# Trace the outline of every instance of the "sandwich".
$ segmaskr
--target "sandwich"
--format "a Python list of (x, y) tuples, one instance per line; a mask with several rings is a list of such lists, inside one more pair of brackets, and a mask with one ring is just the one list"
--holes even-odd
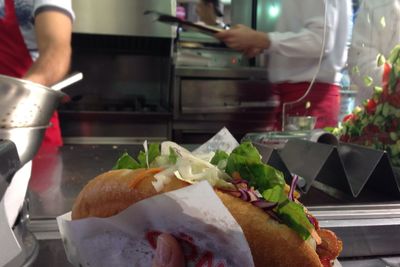
[(205, 155), (195, 155), (173, 142), (162, 142), (161, 147), (157, 144), (152, 144), (139, 154), (136, 160), (127, 153), (121, 156), (112, 170), (101, 174), (91, 180), (82, 190), (75, 201), (72, 210), (72, 219), (76, 220), (91, 217), (109, 217), (117, 214), (136, 202), (146, 199), (155, 195), (186, 187), (197, 182), (206, 180), (213, 186), (217, 195), (241, 227), (251, 250), (252, 256), (256, 267), (267, 266), (311, 266), (326, 267), (331, 266), (342, 250), (342, 243), (332, 231), (320, 228), (317, 219), (298, 201), (299, 193), (295, 190), (297, 177), (293, 178), (290, 186), (286, 184), (283, 174), (278, 170), (262, 162), (260, 154), (254, 146), (248, 142), (242, 143), (229, 154), (223, 151), (218, 151)]

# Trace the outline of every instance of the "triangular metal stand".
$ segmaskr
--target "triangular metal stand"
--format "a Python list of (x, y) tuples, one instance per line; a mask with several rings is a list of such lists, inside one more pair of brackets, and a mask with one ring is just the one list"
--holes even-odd
[(283, 149), (279, 151), (279, 155), (289, 171), (300, 176), (305, 180), (305, 185), (300, 188), (306, 194), (312, 185), (325, 191), (333, 191), (334, 195), (340, 193), (351, 195), (355, 198), (360, 196), (364, 192), (375, 192), (388, 197), (400, 198), (400, 177), (391, 166), (389, 158), (386, 152), (352, 144), (341, 143), (337, 146), (333, 146), (328, 144), (322, 144), (300, 139), (292, 139), (288, 141)]
[(337, 147), (347, 176), (352, 188), (353, 188), (355, 197), (359, 195), (364, 188), (369, 189), (387, 194), (400, 196), (400, 187), (398, 186), (399, 182), (397, 181), (395, 173), (390, 163), (389, 157), (385, 151), (377, 150), (361, 146), (346, 143), (342, 143)]
[(360, 196), (366, 192), (370, 192), (369, 195), (376, 192), (379, 193), (389, 199), (393, 199), (393, 197), (400, 200), (400, 182), (399, 177), (396, 173), (392, 167), (387, 153), (384, 153), (381, 158), (378, 164), (371, 174), (370, 177), (367, 181), (362, 192), (360, 192)]
[(352, 191), (346, 178), (339, 155), (335, 147), (330, 145), (317, 143), (309, 141), (297, 139), (293, 139), (288, 141), (285, 146), (280, 152), (280, 156), (285, 163), (290, 172), (298, 175), (305, 180), (305, 185), (300, 188), (303, 193), (307, 193), (315, 180), (320, 182), (328, 186), (339, 189), (340, 191), (352, 194)]

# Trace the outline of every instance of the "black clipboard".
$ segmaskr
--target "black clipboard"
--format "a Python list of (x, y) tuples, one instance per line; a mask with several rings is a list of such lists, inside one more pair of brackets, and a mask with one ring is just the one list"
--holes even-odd
[(153, 16), (155, 21), (157, 21), (168, 24), (177, 26), (181, 26), (185, 29), (188, 30), (202, 33), (213, 36), (215, 34), (224, 30), (219, 28), (206, 25), (200, 24), (192, 22), (173, 16), (158, 12), (159, 11), (146, 10), (143, 15), (149, 15)]

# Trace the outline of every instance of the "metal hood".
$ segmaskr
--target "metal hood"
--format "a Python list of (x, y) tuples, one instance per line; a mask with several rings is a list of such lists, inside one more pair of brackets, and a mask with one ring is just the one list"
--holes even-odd
[(176, 34), (175, 28), (152, 20), (151, 16), (142, 15), (145, 10), (156, 10), (167, 14), (176, 15), (176, 0), (87, 0), (73, 0), (72, 3), (76, 18), (74, 25), (73, 32), (76, 33), (113, 35), (134, 36), (174, 38)]

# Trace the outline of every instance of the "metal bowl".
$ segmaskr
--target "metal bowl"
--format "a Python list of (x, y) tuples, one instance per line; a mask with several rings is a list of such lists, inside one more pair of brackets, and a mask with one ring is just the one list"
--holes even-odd
[(3, 75), (0, 75), (0, 128), (31, 127), (48, 124), (53, 113), (57, 108), (60, 102), (66, 95), (59, 91), (53, 90), (47, 87), (32, 82)]
[(41, 126), (37, 127), (33, 127), (13, 128), (6, 129), (2, 128), (0, 130), (0, 140), (9, 140), (13, 142), (16, 146), (19, 157), (21, 162), (21, 166), (34, 158), (39, 149), (43, 139), (46, 129), (50, 126)]
[(288, 116), (286, 119), (285, 127), (284, 127), (286, 131), (310, 131), (314, 129), (317, 119), (317, 117), (311, 116)]

